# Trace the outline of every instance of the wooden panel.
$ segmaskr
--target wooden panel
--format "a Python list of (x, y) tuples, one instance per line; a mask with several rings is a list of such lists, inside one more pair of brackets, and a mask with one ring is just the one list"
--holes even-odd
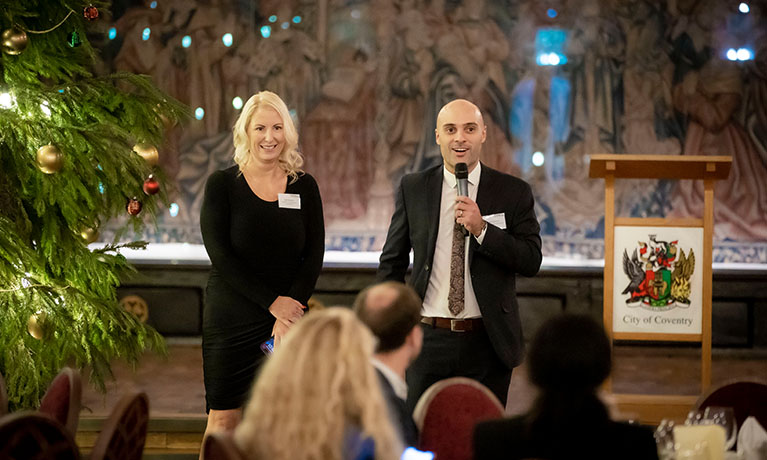
[(665, 155), (603, 154), (591, 155), (589, 177), (594, 178), (601, 178), (610, 175), (616, 178), (639, 179), (643, 178), (654, 179), (726, 179), (731, 169), (732, 158), (728, 156)]
[(631, 340), (654, 341), (669, 341), (692, 342), (701, 342), (702, 334), (688, 334), (656, 333), (634, 332), (617, 332), (613, 334), (613, 338), (617, 340)]

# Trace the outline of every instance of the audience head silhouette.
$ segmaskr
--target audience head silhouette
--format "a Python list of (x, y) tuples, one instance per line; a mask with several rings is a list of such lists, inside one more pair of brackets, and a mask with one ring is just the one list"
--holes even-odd
[(528, 355), (528, 365), (531, 382), (544, 391), (562, 391), (570, 393), (583, 392), (594, 392), (609, 375), (611, 370), (611, 346), (602, 326), (589, 316), (582, 315), (564, 314), (553, 318), (542, 325), (532, 341)]

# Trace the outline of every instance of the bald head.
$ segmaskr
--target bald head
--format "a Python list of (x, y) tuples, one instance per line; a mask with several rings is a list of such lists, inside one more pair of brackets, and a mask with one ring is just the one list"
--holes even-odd
[(444, 105), (439, 111), (437, 119), (437, 129), (445, 118), (452, 118), (455, 116), (455, 112), (472, 116), (481, 126), (484, 126), (484, 119), (480, 110), (475, 104), (465, 99), (455, 99)]
[(438, 114), (435, 132), (436, 142), (439, 146), (445, 167), (449, 172), (454, 172), (455, 164), (461, 162), (466, 163), (469, 171), (473, 170), (479, 162), (482, 145), (485, 141), (487, 129), (481, 112), (476, 105), (466, 99), (456, 99), (444, 105)]
[(386, 352), (396, 350), (404, 344), (407, 336), (420, 321), (421, 315), (421, 299), (412, 288), (402, 283), (390, 281), (371, 286), (361, 291), (355, 300), (353, 308), (362, 322), (367, 325), (379, 340), (377, 352)]

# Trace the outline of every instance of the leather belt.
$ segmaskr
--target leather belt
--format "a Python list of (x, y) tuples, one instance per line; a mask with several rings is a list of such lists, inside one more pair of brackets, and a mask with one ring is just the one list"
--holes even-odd
[(484, 324), (482, 318), (464, 319), (443, 318), (437, 317), (422, 317), (421, 322), (435, 328), (448, 329), (454, 332), (462, 332), (479, 331), (484, 330)]

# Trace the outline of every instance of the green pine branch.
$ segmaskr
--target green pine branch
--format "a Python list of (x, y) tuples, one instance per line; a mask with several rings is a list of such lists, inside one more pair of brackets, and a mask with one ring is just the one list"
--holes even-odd
[[(113, 218), (124, 218), (127, 199), (137, 196), (144, 206), (139, 216), (128, 218), (119, 234), (129, 229), (139, 232), (146, 221), (153, 222), (159, 202), (168, 202), (164, 193), (151, 197), (144, 194), (141, 186), (150, 173), (162, 181), (163, 175), (132, 150), (138, 142), (161, 145), (166, 121), (187, 120), (189, 110), (154, 86), (149, 77), (125, 73), (94, 75), (97, 54), (87, 39), (91, 25), (83, 18), (82, 9), (92, 4), (105, 13), (105, 2), (85, 1), (28, 0), (5, 6), (0, 11), (0, 30), (15, 28), (28, 31), (29, 46), (18, 55), (0, 53), (0, 370), (6, 379), (12, 408), (34, 408), (53, 377), (67, 364), (89, 371), (92, 382), (103, 390), (105, 379), (111, 377), (110, 363), (118, 357), (134, 365), (146, 349), (164, 352), (162, 337), (119, 306), (115, 293), (121, 279), (134, 269), (119, 252), (122, 247), (145, 247), (145, 243), (115, 241), (99, 250), (90, 250), (80, 233), (86, 228), (97, 228)], [(37, 150), (50, 143), (61, 151), (62, 167), (52, 174), (45, 174), (37, 164)], [(76, 48), (67, 44), (70, 33), (77, 32), (83, 43)], [(31, 31), (48, 31), (41, 35)]]

